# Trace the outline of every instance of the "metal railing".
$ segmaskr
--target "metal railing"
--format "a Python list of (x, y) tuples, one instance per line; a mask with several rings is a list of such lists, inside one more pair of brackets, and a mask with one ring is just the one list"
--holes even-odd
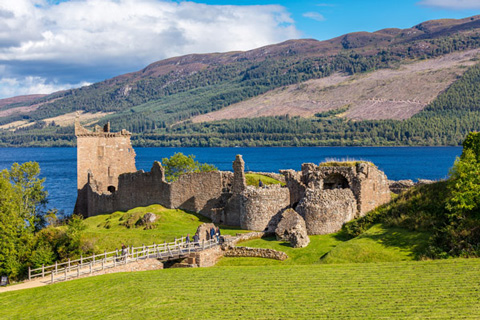
[(55, 264), (34, 269), (29, 268), (28, 275), (29, 280), (41, 277), (41, 278), (50, 277), (50, 282), (60, 281), (81, 276), (85, 274), (90, 274), (120, 265), (135, 262), (140, 259), (155, 258), (163, 261), (187, 257), (190, 253), (202, 251), (218, 245), (217, 239), (204, 240), (201, 242), (186, 242), (186, 238), (183, 237), (172, 242), (160, 244), (155, 244), (148, 246), (133, 247), (133, 246), (128, 247), (124, 250), (118, 250), (96, 254), (86, 257), (81, 256), (80, 259), (70, 260), (60, 263), (56, 262)]

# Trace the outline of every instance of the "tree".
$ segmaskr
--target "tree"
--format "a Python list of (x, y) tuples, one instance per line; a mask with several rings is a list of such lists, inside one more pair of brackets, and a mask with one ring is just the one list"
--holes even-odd
[(187, 156), (182, 153), (176, 153), (169, 158), (162, 158), (162, 165), (165, 170), (165, 177), (168, 182), (175, 181), (182, 175), (188, 173), (202, 172), (206, 172), (218, 170), (214, 165), (204, 163), (202, 164), (195, 160), (195, 156), (191, 155)]
[(21, 274), (25, 272), (26, 264), (30, 257), (32, 244), (34, 239), (34, 234), (44, 225), (43, 212), (46, 202), (47, 192), (43, 190), (43, 185), (44, 179), (37, 178), (40, 172), (38, 163), (32, 162), (28, 162), (21, 165), (14, 163), (10, 170), (4, 170), (0, 172), (0, 273), (8, 275), (13, 278), (18, 278)]

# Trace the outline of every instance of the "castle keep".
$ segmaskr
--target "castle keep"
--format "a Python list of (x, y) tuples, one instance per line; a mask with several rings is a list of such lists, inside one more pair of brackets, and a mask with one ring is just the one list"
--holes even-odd
[(163, 168), (159, 162), (154, 162), (150, 172), (135, 171), (135, 153), (130, 143), (130, 133), (124, 130), (111, 134), (108, 123), (103, 129), (98, 126), (92, 132), (81, 126), (77, 121), (75, 126), (78, 148), (77, 154), (78, 168), (78, 194), (75, 212), (86, 217), (118, 211), (124, 211), (140, 206), (160, 204), (168, 208), (178, 208), (199, 213), (209, 218), (215, 223), (237, 226), (250, 230), (263, 231), (274, 231), (284, 210), (291, 208), (298, 212), (305, 221), (308, 234), (324, 234), (338, 231), (344, 223), (354, 218), (365, 215), (369, 211), (390, 200), (390, 192), (386, 176), (372, 164), (366, 162), (348, 163), (337, 166), (319, 166), (311, 163), (303, 164), (301, 171), (285, 170), (278, 174), (270, 174), (285, 182), (285, 186), (275, 185), (262, 187), (250, 186), (246, 184), (243, 158), (238, 154), (233, 164), (233, 173), (220, 171), (184, 174), (175, 182), (166, 182)]

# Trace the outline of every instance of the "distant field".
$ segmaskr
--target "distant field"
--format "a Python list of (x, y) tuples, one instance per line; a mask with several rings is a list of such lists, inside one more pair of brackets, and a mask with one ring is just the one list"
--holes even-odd
[(114, 274), (83, 279), (32, 289), (0, 294), (0, 318), (5, 319), (243, 319), (352, 319), (399, 319), (403, 318), (418, 319), (479, 319), (480, 312), (480, 259), (451, 259), (450, 260), (330, 265), (251, 267), (228, 267), (193, 269), (168, 269), (156, 271)]

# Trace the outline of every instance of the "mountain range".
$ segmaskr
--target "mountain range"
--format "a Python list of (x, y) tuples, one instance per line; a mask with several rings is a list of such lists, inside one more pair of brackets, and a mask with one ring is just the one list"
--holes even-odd
[(84, 87), (42, 95), (23, 96), (0, 100), (0, 146), (73, 146), (73, 120), (77, 112), (85, 126), (91, 126), (110, 121), (114, 131), (125, 128), (133, 133), (133, 143), (138, 146), (226, 146), (347, 145), (458, 145), (469, 131), (480, 130), (480, 73), (478, 64), (480, 51), (480, 15), (468, 18), (427, 21), (408, 29), (385, 29), (374, 32), (357, 32), (324, 41), (310, 39), (292, 40), (248, 51), (189, 55), (158, 61), (139, 71), (122, 75)]

